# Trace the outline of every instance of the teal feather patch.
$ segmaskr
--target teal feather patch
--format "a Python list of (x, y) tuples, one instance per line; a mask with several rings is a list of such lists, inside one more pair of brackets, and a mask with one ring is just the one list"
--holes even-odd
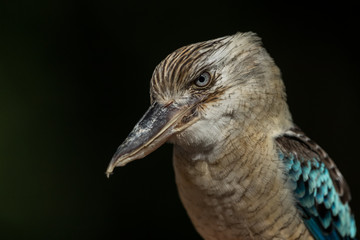
[(293, 131), (289, 131), (287, 135), (277, 138), (278, 150), (279, 159), (284, 162), (285, 172), (288, 179), (288, 186), (292, 189), (300, 211), (302, 214), (305, 224), (315, 239), (355, 239), (356, 231), (356, 226), (354, 217), (349, 206), (350, 194), (347, 184), (333, 162), (322, 149), (303, 134), (297, 128)]

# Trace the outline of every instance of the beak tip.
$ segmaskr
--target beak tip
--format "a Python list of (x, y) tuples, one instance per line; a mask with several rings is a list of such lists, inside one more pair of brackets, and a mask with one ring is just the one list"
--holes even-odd
[(115, 165), (111, 162), (108, 167), (105, 173), (108, 179), (113, 173), (113, 170), (115, 166), (113, 166)]
[(109, 179), (109, 178), (112, 173), (113, 172), (107, 171), (105, 173), (107, 178)]

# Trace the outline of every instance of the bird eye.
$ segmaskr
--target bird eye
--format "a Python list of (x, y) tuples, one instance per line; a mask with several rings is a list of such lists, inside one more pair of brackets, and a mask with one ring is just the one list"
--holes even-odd
[(209, 73), (207, 72), (202, 73), (194, 82), (196, 86), (200, 87), (204, 87), (208, 85), (210, 81), (210, 77), (211, 77)]

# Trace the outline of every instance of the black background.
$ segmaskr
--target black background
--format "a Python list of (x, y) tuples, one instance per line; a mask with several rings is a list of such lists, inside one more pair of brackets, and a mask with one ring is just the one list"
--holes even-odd
[(359, 165), (359, 71), (359, 6), (341, 1), (341, 5), (324, 1), (316, 5), (295, 1), (290, 4), (231, 1), (182, 2), (90, 1), (43, 1), (2, 1), (0, 7), (0, 239), (7, 239), (157, 239), (200, 239), (191, 224), (177, 196), (171, 159), (171, 145), (165, 145), (144, 159), (134, 162), (123, 168), (117, 168), (111, 178), (107, 179), (104, 173), (111, 156), (149, 106), (149, 82), (153, 69), (168, 53), (186, 44), (215, 38), (241, 31), (253, 31), (261, 36), (265, 46), (282, 71), (288, 94), (288, 100), (295, 122), (330, 154), (348, 181), (353, 193), (352, 207), (360, 222), (360, 202), (358, 173)]

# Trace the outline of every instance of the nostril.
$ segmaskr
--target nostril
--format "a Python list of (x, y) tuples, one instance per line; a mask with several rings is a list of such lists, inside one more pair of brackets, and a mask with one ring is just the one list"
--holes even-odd
[(167, 107), (171, 105), (171, 103), (172, 105), (174, 101), (172, 99), (171, 101), (165, 104), (164, 107)]

